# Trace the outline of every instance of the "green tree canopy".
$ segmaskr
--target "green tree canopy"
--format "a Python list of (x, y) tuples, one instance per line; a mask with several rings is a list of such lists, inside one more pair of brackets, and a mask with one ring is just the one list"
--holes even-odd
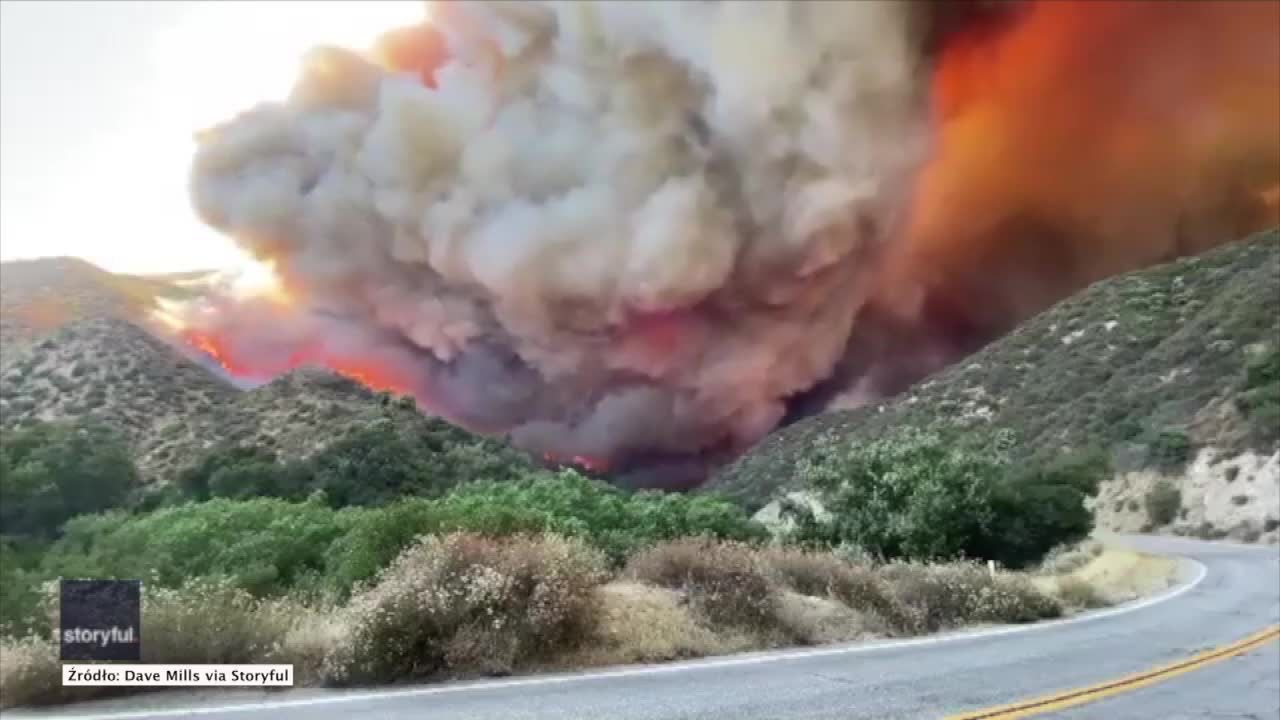
[(76, 515), (101, 511), (122, 505), (139, 482), (139, 475), (128, 448), (115, 432), (104, 426), (91, 423), (40, 423), (3, 433), (0, 437), (0, 534), (47, 537), (55, 535), (66, 520)]

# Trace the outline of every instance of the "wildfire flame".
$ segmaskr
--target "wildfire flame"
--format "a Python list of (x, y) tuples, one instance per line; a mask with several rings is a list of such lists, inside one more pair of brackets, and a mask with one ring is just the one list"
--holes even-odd
[(566, 465), (578, 467), (591, 472), (607, 472), (610, 466), (607, 460), (600, 458), (596, 458), (579, 455), (574, 455), (567, 458), (563, 458), (552, 453), (544, 453), (543, 458), (549, 464), (559, 466), (564, 466)]
[(305, 366), (320, 366), (375, 391), (404, 395), (414, 395), (414, 385), (408, 378), (402, 377), (393, 370), (376, 364), (364, 358), (341, 357), (314, 347), (307, 347), (293, 353), (283, 362), (274, 367), (247, 362), (237, 357), (230, 343), (213, 334), (187, 329), (181, 333), (182, 341), (214, 361), (229, 375), (237, 379), (262, 380)]
[[(796, 37), (830, 49), (787, 67), (803, 46), (789, 41), (757, 54), (753, 40), (787, 37), (768, 14), (691, 15), (711, 32), (674, 33), (674, 15), (563, 13), (555, 22), (518, 4), (440, 4), (429, 21), (383, 34), (367, 59), (400, 76), (390, 80), (352, 55), (324, 55), (302, 75), (296, 99), (246, 116), (202, 140), (193, 176), (200, 216), (258, 256), (278, 256), (283, 281), (266, 262), (245, 275), (249, 298), (221, 321), (165, 322), (232, 376), (265, 379), (303, 365), (321, 365), (371, 388), (402, 393), (427, 383), (447, 414), (508, 435), (552, 464), (622, 472), (661, 453), (711, 455), (719, 447), (743, 448), (776, 426), (809, 390), (825, 383), (877, 399), (968, 353), (1093, 281), (1227, 242), (1280, 217), (1280, 34), (1280, 2), (1173, 3), (1030, 0), (1025, 3), (921, 3), (918, 7), (1022, 8), (1016, 13), (943, 32), (922, 75), (890, 32), (884, 44), (821, 22), (797, 23)], [(594, 138), (566, 120), (612, 88), (633, 84), (638, 110), (661, 102), (669, 79), (682, 115), (660, 123), (619, 100), (608, 159), (653, 146), (663, 155), (628, 180), (603, 172), (614, 160), (550, 167), (547, 155), (526, 153), (548, 128), (567, 129), (556, 141), (588, 158)], [(701, 158), (719, 132), (729, 148), (757, 133), (797, 162), (755, 163), (755, 146), (717, 158), (742, 175), (731, 202), (720, 203), (720, 172)], [(333, 111), (363, 119), (359, 162), (348, 162), (348, 134), (315, 133), (308, 121)], [(592, 52), (633, 53), (633, 42), (671, 60), (573, 68)], [(870, 344), (851, 334), (876, 325), (862, 319), (883, 304), (903, 327)], [(298, 180), (297, 146), (327, 181), (319, 194)], [(846, 83), (837, 72), (812, 72), (847, 52), (861, 70)], [(881, 22), (907, 27), (896, 3), (866, 4)], [(829, 152), (864, 154), (855, 165), (810, 162)], [(634, 208), (633, 232), (596, 232), (617, 225), (624, 208)], [(741, 122), (736, 107), (789, 110)], [(848, 112), (854, 90), (866, 90), (867, 113)], [(293, 201), (286, 211), (262, 200), (267, 189)], [(464, 186), (448, 201), (422, 189)], [(481, 122), (489, 100), (503, 123)], [(707, 80), (714, 86), (705, 105), (693, 104)], [(777, 63), (781, 80), (756, 84)], [(314, 325), (305, 325), (311, 307), (326, 309)], [(440, 92), (423, 94), (406, 76)]]

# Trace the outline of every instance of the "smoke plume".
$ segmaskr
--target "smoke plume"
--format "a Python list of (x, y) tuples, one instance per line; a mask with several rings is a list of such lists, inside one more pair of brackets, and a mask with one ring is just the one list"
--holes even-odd
[(189, 330), (229, 367), (269, 374), (308, 361), (351, 369), (369, 382), (415, 395), (427, 410), (541, 453), (688, 467), (688, 460), (736, 453), (795, 413), (881, 396), (954, 359), (1086, 282), (1226, 240), (1275, 217), (1262, 194), (1280, 181), (1280, 3), (946, 3), (864, 2), (540, 2), (436, 3), (427, 24), (394, 30), (369, 54), (322, 46), (309, 54), (287, 102), (261, 105), (200, 134), (191, 192), (200, 217), (276, 268), (289, 302), (231, 303), (188, 316)]

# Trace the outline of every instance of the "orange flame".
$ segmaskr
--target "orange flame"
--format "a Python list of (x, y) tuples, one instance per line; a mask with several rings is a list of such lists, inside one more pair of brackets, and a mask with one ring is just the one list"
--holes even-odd
[[(1081, 248), (1101, 272), (1110, 273), (1153, 260), (1150, 238), (1168, 236), (1180, 213), (1236, 189), (1255, 197), (1280, 179), (1280, 19), (1280, 3), (1219, 1), (1164, 3), (1133, 1), (1043, 0), (1031, 4), (1026, 15), (1000, 35), (955, 38), (943, 51), (933, 81), (933, 99), (940, 124), (939, 151), (922, 177), (915, 216), (917, 235), (936, 252), (974, 256), (976, 248), (955, 248), (958, 233), (979, 234), (1013, 211), (1035, 212), (1089, 228), (1100, 234), (1093, 247)], [(1274, 217), (1241, 219), (1257, 229), (1275, 221)]]
[(592, 472), (607, 472), (609, 469), (609, 462), (605, 459), (579, 455), (574, 455), (567, 458), (563, 458), (552, 453), (544, 453), (543, 458), (547, 463), (559, 466), (574, 466)]
[(189, 329), (181, 334), (184, 341), (216, 362), (231, 376), (243, 379), (263, 379), (308, 365), (319, 365), (372, 390), (412, 396), (414, 384), (400, 373), (391, 368), (383, 366), (368, 358), (354, 358), (340, 357), (313, 347), (305, 347), (289, 356), (283, 363), (273, 367), (257, 366), (233, 355), (230, 345), (215, 335)]
[(1091, 282), (1226, 243), (1280, 222), (1280, 205), (1270, 191), (1280, 180), (1280, 3), (1214, 0), (1161, 3), (1136, 0), (1031, 0), (1011, 22), (945, 39), (931, 81), (936, 147), (917, 181), (904, 242), (895, 247), (878, 279), (878, 301), (912, 312), (923, 296), (921, 286), (990, 335), (1001, 332)]

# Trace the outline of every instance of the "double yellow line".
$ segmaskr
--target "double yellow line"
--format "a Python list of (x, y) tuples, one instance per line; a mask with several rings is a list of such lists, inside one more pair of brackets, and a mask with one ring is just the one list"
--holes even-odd
[(944, 720), (1012, 720), (1031, 717), (1080, 705), (1147, 686), (1248, 652), (1280, 638), (1280, 625), (1274, 625), (1228, 645), (1213, 649), (1167, 665), (1098, 684), (1023, 701), (1012, 704), (948, 717)]

